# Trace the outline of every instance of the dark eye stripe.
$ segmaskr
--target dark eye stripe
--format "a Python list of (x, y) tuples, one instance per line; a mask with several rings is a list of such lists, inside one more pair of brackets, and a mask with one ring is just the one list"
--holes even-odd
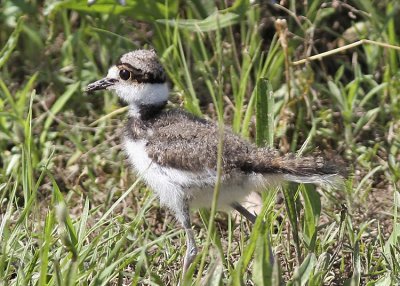
[(120, 69), (125, 69), (131, 72), (132, 77), (131, 78), (131, 79), (136, 81), (139, 83), (163, 83), (167, 80), (166, 79), (164, 72), (161, 72), (156, 74), (145, 72), (140, 69), (134, 67), (128, 63), (118, 63), (117, 66)]

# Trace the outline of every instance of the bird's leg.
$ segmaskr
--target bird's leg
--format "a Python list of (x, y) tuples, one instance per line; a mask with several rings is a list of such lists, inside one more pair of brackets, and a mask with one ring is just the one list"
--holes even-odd
[(254, 224), (256, 220), (257, 216), (256, 215), (251, 213), (245, 208), (240, 204), (237, 202), (235, 202), (231, 204), (232, 207), (248, 220), (252, 223)]
[(194, 233), (192, 229), (191, 228), (190, 216), (188, 203), (186, 201), (183, 206), (183, 208), (180, 215), (179, 214), (180, 219), (185, 231), (186, 235), (186, 244), (187, 248), (186, 253), (184, 259), (183, 265), (182, 280), (191, 264), (193, 262), (197, 255), (198, 250), (196, 245)]

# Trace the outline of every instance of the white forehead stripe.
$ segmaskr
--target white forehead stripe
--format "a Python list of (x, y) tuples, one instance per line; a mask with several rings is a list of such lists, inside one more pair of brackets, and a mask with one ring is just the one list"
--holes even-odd
[(119, 79), (119, 68), (118, 70), (117, 66), (113, 65), (115, 66), (113, 66), (109, 69), (107, 74), (107, 78), (114, 78)]

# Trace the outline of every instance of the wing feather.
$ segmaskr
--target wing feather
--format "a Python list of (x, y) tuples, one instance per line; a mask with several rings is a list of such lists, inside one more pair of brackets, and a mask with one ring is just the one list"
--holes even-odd
[[(190, 171), (216, 170), (218, 151), (218, 127), (213, 123), (206, 120), (200, 119), (184, 112), (175, 110), (167, 113), (154, 122), (154, 131), (148, 139), (148, 143), (146, 149), (150, 158), (158, 164), (171, 167), (184, 169)], [(223, 158), (223, 168), (225, 171), (241, 167), (238, 164), (248, 153), (254, 147), (250, 144), (231, 132), (228, 128), (224, 133)]]

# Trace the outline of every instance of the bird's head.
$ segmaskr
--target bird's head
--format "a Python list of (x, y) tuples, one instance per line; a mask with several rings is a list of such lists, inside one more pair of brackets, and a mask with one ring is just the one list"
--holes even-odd
[(125, 54), (121, 56), (117, 64), (110, 68), (106, 77), (92, 83), (87, 86), (86, 91), (90, 93), (97, 90), (114, 90), (119, 97), (130, 106), (130, 110), (134, 113), (139, 111), (143, 107), (165, 105), (168, 99), (168, 90), (165, 72), (154, 50), (137, 50)]

